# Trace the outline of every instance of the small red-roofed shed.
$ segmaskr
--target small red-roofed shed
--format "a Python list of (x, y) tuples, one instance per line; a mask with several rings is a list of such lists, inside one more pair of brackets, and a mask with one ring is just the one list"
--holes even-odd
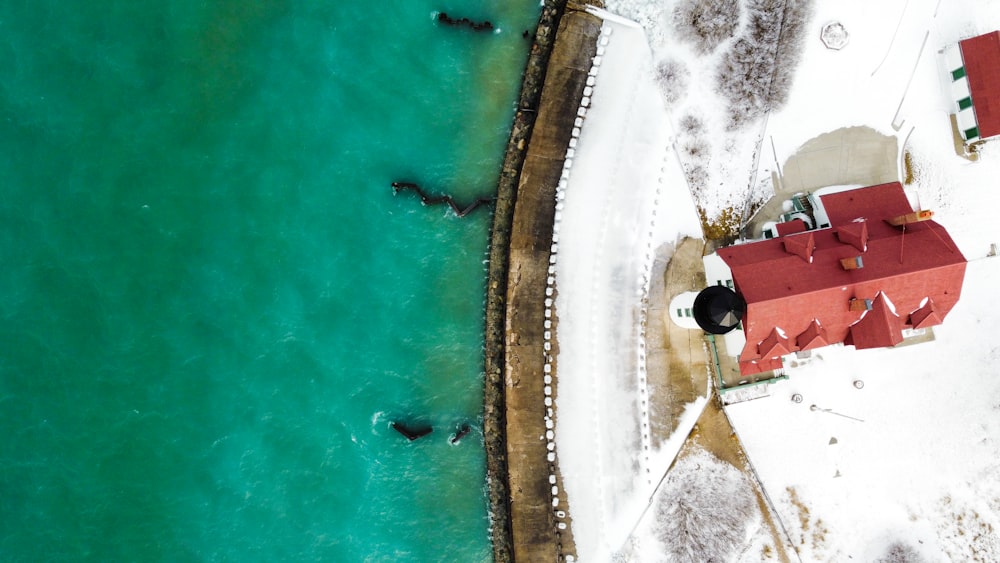
[(1000, 134), (1000, 31), (994, 31), (986, 34), (964, 40), (959, 43), (978, 129), (979, 138), (985, 139)]
[(775, 358), (766, 358), (743, 361), (739, 362), (741, 374), (747, 375), (782, 369), (783, 367), (783, 361), (780, 356)]

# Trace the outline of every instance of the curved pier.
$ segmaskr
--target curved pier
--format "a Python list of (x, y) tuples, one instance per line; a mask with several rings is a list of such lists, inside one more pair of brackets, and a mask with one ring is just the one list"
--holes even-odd
[(410, 182), (392, 182), (393, 194), (397, 194), (401, 191), (412, 191), (418, 194), (423, 205), (429, 205), (445, 204), (449, 205), (458, 217), (463, 217), (482, 205), (493, 203), (496, 198), (478, 198), (467, 206), (463, 207), (457, 204), (450, 195), (436, 196), (432, 196), (426, 193), (418, 184)]
[(545, 292), (552, 238), (556, 188), (589, 69), (596, 50), (600, 21), (566, 0), (545, 0), (524, 77), (521, 93), (501, 173), (491, 235), (486, 310), (484, 434), (487, 454), (487, 474), (495, 561), (561, 561), (576, 551), (570, 529), (557, 525), (555, 513), (567, 508), (552, 506), (548, 476), (559, 468), (538, 436), (546, 434), (542, 368), (546, 358), (543, 346)]

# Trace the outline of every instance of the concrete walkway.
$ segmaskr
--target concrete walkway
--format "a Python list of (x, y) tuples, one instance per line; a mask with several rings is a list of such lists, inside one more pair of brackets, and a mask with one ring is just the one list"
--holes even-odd
[(659, 448), (675, 431), (681, 415), (688, 404), (705, 395), (709, 368), (702, 331), (682, 328), (670, 321), (668, 314), (669, 301), (674, 296), (687, 291), (700, 291), (706, 285), (702, 256), (705, 245), (703, 240), (686, 238), (675, 249), (665, 248), (658, 249), (652, 272), (663, 272), (662, 276), (655, 276), (651, 283), (646, 345), (647, 353), (647, 374), (651, 412), (656, 414), (650, 417), (651, 437), (654, 447)]
[[(545, 439), (546, 398), (543, 367), (547, 354), (555, 355), (556, 351), (544, 350), (545, 300), (555, 207), (555, 192), (593, 56), (596, 51), (601, 22), (597, 17), (569, 9), (560, 19), (555, 43), (547, 66), (536, 118), (519, 175), (508, 248), (509, 264), (506, 279), (503, 352), (503, 385), (505, 449), (509, 497), (510, 551), (499, 550), (494, 533), (495, 560), (538, 561), (561, 561), (575, 550), (570, 528), (560, 529), (556, 520), (549, 475), (560, 475), (556, 462), (550, 461)], [(497, 375), (497, 366), (489, 361), (493, 356), (488, 349), (487, 378)], [(499, 290), (500, 280), (491, 278), (490, 292)], [(558, 510), (568, 510), (563, 497)], [(519, 150), (525, 149), (525, 142), (517, 143)], [(494, 485), (503, 485), (491, 480), (491, 496)], [(561, 476), (556, 484), (562, 492)], [(487, 397), (488, 405), (497, 401)]]

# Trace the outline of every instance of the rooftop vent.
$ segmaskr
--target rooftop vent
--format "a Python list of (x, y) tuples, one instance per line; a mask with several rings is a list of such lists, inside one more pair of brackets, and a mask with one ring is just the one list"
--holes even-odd
[(853, 257), (845, 258), (840, 260), (840, 263), (844, 270), (855, 270), (863, 268), (864, 266), (862, 257), (860, 255)]
[(868, 299), (864, 299), (852, 298), (849, 303), (849, 307), (850, 311), (860, 312), (863, 311), (871, 310), (873, 306), (872, 304), (872, 300)]

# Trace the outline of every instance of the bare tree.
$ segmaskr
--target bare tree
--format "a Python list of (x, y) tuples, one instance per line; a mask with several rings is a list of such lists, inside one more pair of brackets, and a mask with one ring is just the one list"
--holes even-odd
[(675, 8), (673, 14), (674, 26), (680, 38), (692, 43), (698, 53), (709, 54), (725, 41), (733, 36), (739, 24), (740, 16), (740, 6), (738, 0), (717, 0), (713, 1), (695, 0), (682, 0)]
[(658, 536), (668, 560), (678, 562), (698, 562), (727, 561), (742, 546), (750, 527), (759, 517), (759, 512), (751, 485), (739, 470), (706, 452), (700, 452), (680, 459), (663, 484), (657, 500), (657, 522), (660, 530)]
[(774, 109), (781, 107), (786, 101), (796, 66), (800, 58), (806, 25), (812, 16), (812, 0), (747, 0), (748, 22), (742, 34), (722, 57), (717, 73), (717, 89), (728, 102), (728, 129), (734, 130)]
[(885, 554), (876, 561), (876, 563), (922, 563), (926, 560), (912, 547), (897, 540), (889, 546)]
[(680, 100), (682, 94), (687, 86), (689, 76), (689, 72), (686, 66), (679, 61), (672, 59), (667, 59), (660, 62), (656, 68), (655, 78), (664, 101), (669, 105), (674, 104)]

